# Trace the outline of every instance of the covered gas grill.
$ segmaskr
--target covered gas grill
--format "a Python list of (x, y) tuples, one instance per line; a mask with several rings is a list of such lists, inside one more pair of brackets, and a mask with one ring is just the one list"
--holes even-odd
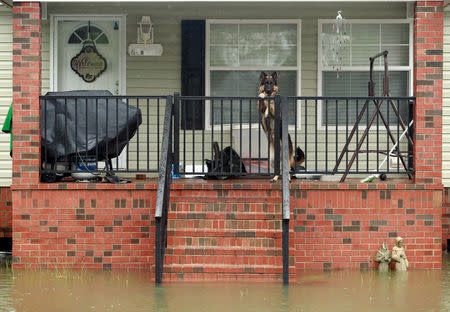
[[(42, 159), (43, 167), (41, 179), (48, 182), (58, 178), (53, 175), (61, 165), (67, 173), (67, 166), (72, 166), (74, 161), (83, 163), (82, 169), (89, 171), (88, 162), (97, 164), (103, 160), (106, 164), (106, 171), (111, 174), (112, 168), (111, 159), (118, 157), (135, 133), (142, 122), (142, 118), (140, 109), (126, 103), (119, 97), (114, 97), (110, 91), (69, 91), (65, 92), (49, 92), (42, 98), (41, 107), (41, 129)], [(46, 173), (46, 169), (51, 169)]]

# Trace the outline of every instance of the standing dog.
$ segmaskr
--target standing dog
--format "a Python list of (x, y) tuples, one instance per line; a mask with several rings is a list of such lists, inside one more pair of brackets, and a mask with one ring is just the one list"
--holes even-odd
[[(276, 72), (268, 74), (261, 72), (260, 76), (259, 95), (260, 100), (258, 102), (258, 111), (261, 117), (261, 123), (269, 143), (270, 163), (271, 168), (275, 167), (274, 161), (275, 155), (275, 104), (273, 100), (263, 100), (267, 97), (273, 97), (279, 92), (278, 83), (278, 77)], [(295, 161), (294, 158), (294, 154), (293, 147), (290, 135), (288, 135), (289, 159), (289, 164), (291, 169), (295, 169), (295, 167), (303, 163), (304, 159), (304, 154), (300, 147), (297, 147), (295, 153)], [(273, 179), (274, 182), (278, 180), (279, 176), (277, 174)], [(282, 152), (282, 145), (280, 141), (280, 149)]]

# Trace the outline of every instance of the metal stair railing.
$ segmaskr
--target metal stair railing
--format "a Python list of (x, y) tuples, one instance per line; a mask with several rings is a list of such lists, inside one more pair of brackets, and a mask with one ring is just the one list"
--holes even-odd
[(170, 188), (172, 180), (172, 173), (171, 171), (174, 158), (172, 148), (172, 141), (173, 111), (174, 109), (172, 96), (168, 96), (167, 99), (164, 119), (163, 138), (161, 152), (159, 176), (157, 194), (155, 217), (156, 226), (155, 231), (155, 283), (159, 285), (162, 281), (162, 276), (163, 270), (165, 249), (167, 246), (167, 223), (170, 193)]
[[(290, 171), (289, 154), (287, 151), (289, 151), (288, 142), (289, 142), (288, 135), (289, 137), (288, 128), (288, 106), (286, 97), (279, 97), (278, 95), (275, 101), (276, 107), (276, 119), (281, 125), (281, 139), (282, 151), (286, 151), (282, 153), (281, 162), (282, 166), (281, 170), (282, 176), (282, 251), (283, 273), (283, 283), (288, 286), (289, 283), (289, 232), (290, 210)], [(281, 110), (281, 119), (279, 115)], [(276, 144), (276, 146), (280, 146), (280, 144)], [(280, 159), (278, 155), (278, 160)]]

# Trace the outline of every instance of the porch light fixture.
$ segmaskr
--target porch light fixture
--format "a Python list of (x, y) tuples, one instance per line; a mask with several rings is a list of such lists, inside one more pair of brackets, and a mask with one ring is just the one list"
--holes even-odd
[(152, 44), (153, 42), (153, 24), (151, 20), (150, 16), (142, 16), (142, 18), (140, 22), (138, 22), (138, 34), (137, 39), (138, 37), (138, 43), (144, 43), (145, 46), (148, 43)]
[(154, 44), (153, 41), (154, 40), (153, 33), (153, 24), (151, 20), (150, 16), (142, 16), (141, 21), (137, 23), (137, 44), (129, 44), (128, 51), (130, 56), (161, 56), (163, 52), (162, 44)]

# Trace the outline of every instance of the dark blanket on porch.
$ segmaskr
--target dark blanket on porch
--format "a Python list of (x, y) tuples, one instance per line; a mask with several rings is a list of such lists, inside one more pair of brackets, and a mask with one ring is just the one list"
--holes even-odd
[[(78, 154), (82, 156), (89, 155), (93, 156), (98, 155), (98, 161), (110, 159), (118, 156), (136, 132), (142, 121), (140, 109), (114, 98), (106, 99), (113, 94), (108, 91), (69, 91), (65, 92), (48, 92), (45, 96), (54, 96), (55, 98), (48, 98), (41, 103), (42, 151), (42, 161), (56, 161), (64, 157)], [(97, 98), (86, 98), (86, 96), (94, 96)]]

